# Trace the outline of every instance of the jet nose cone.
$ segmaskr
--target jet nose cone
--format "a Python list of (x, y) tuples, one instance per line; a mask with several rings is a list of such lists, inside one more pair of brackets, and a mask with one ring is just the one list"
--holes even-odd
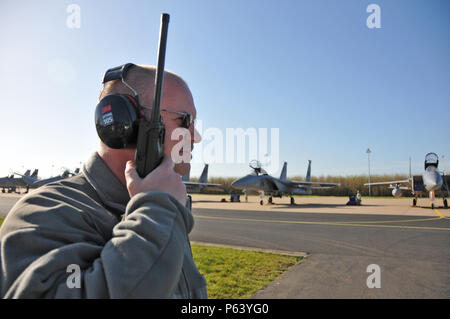
[(429, 183), (425, 185), (427, 186), (426, 187), (427, 191), (432, 191), (436, 189), (436, 183)]
[(237, 188), (238, 188), (239, 182), (239, 180), (234, 180), (231, 184), (232, 187)]
[(438, 172), (434, 171), (427, 171), (423, 176), (423, 181), (426, 189), (429, 191), (439, 190), (441, 188), (442, 184), (442, 178), (441, 176)]

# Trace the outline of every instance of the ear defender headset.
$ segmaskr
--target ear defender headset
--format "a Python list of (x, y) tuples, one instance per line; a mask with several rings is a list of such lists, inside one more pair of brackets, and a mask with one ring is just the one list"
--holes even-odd
[(105, 72), (102, 83), (120, 79), (122, 83), (128, 87), (133, 92), (134, 96), (126, 94), (110, 94), (101, 99), (97, 105), (95, 111), (95, 122), (98, 135), (103, 143), (109, 147), (115, 149), (120, 149), (136, 145), (138, 133), (139, 123), (144, 118), (143, 111), (139, 103), (138, 94), (130, 85), (125, 82), (126, 74), (130, 67), (135, 66), (131, 62), (123, 65), (109, 69)]

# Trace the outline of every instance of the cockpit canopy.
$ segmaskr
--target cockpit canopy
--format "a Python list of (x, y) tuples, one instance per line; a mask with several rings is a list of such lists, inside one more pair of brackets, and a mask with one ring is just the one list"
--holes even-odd
[(253, 174), (254, 175), (264, 174), (262, 175), (267, 175), (267, 173), (263, 168), (262, 170), (261, 164), (262, 163), (257, 160), (253, 160), (249, 163), (249, 167), (253, 169), (252, 175)]
[(427, 154), (426, 153), (424, 165), (425, 169), (426, 170), (428, 166), (433, 166), (436, 168), (438, 167), (439, 161), (438, 155), (435, 153), (431, 152)]

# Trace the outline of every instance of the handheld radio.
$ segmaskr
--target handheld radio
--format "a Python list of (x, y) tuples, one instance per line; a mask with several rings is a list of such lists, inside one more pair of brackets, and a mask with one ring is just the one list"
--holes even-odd
[(163, 158), (164, 147), (165, 129), (160, 113), (160, 105), (161, 101), (164, 75), (164, 69), (167, 35), (169, 19), (169, 15), (164, 12), (161, 16), (161, 23), (156, 73), (153, 104), (150, 122), (145, 120), (140, 122), (139, 125), (135, 158), (136, 168), (140, 177), (144, 177), (160, 164)]

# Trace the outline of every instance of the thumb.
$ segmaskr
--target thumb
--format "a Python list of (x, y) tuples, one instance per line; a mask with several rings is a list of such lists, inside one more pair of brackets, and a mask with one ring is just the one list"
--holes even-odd
[(134, 162), (132, 161), (127, 161), (125, 169), (125, 177), (127, 181), (139, 178), (139, 176), (136, 170), (136, 167)]

